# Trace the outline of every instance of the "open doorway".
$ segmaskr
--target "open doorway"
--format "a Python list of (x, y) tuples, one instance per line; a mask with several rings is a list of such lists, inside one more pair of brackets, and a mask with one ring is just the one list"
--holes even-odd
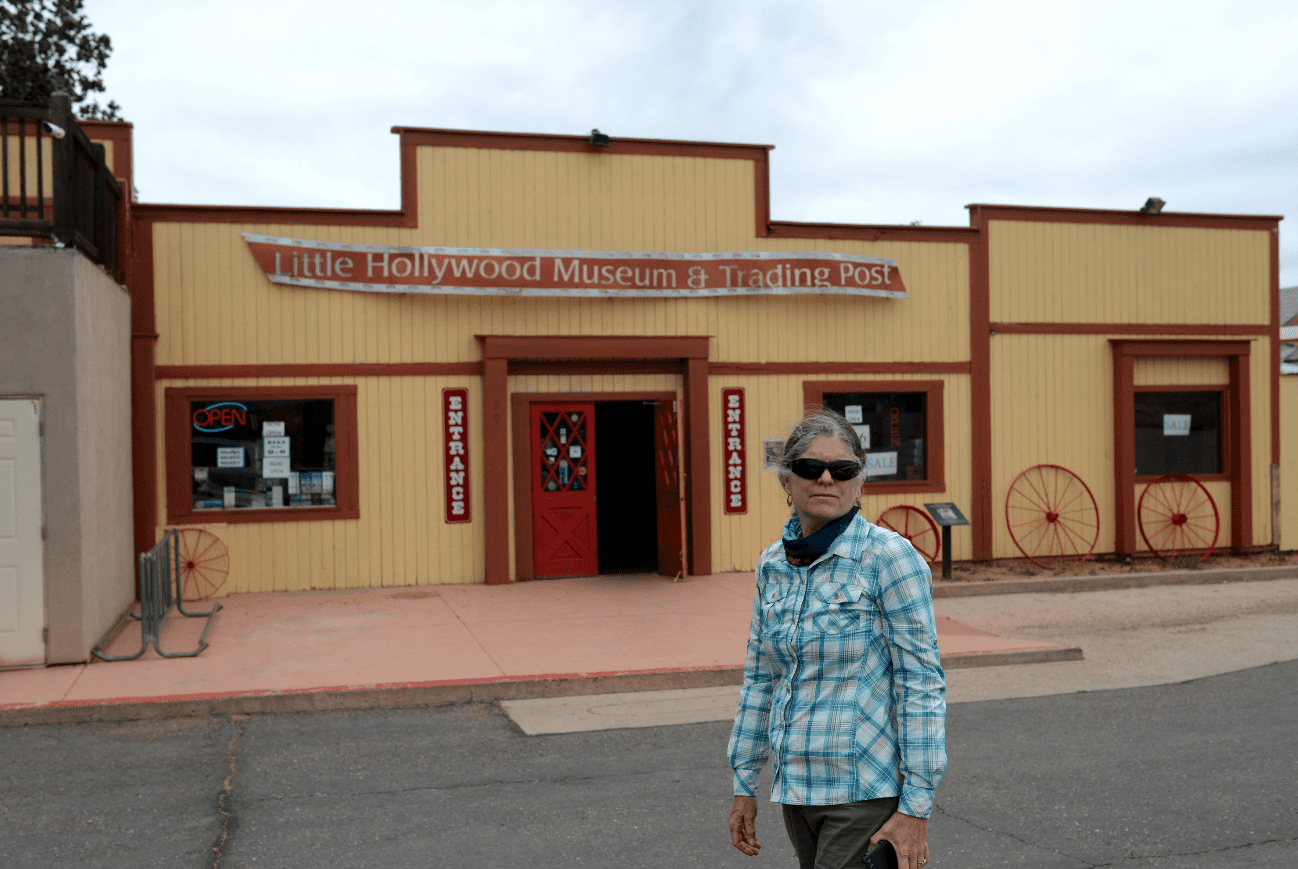
[(658, 570), (658, 544), (655, 481), (654, 403), (643, 401), (607, 401), (595, 403), (595, 450), (600, 459), (600, 477), (597, 503), (598, 573), (652, 573)]
[(604, 393), (519, 393), (512, 396), (515, 456), (516, 554), (520, 581), (546, 577), (655, 572), (667, 576), (683, 575), (685, 556), (677, 401), (674, 393)]

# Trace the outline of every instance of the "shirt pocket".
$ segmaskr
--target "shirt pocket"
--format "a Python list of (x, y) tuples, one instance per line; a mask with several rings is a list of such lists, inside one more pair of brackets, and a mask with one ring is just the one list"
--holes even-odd
[(868, 626), (872, 619), (868, 597), (864, 596), (865, 586), (857, 582), (839, 583), (827, 582), (817, 587), (814, 594), (814, 610), (811, 614), (812, 626), (818, 631), (829, 634), (836, 634), (854, 631)]

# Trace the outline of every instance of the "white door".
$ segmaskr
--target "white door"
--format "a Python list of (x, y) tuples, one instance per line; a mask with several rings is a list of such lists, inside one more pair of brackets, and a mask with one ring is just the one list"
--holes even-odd
[(0, 399), (0, 668), (45, 664), (41, 471), (40, 402), (35, 399)]

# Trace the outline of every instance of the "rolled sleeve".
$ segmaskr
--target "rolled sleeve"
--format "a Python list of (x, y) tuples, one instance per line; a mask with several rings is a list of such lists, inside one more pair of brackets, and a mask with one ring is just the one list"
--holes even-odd
[(769, 758), (770, 750), (768, 727), (773, 691), (769, 663), (761, 649), (760, 639), (762, 626), (762, 597), (759, 592), (755, 597), (744, 669), (744, 682), (729, 744), (729, 756), (734, 775), (734, 796), (756, 796), (756, 788), (762, 768)]
[(931, 576), (928, 566), (909, 544), (897, 539), (888, 548), (880, 578), (882, 612), (887, 633), (893, 674), (892, 687), (903, 782), (899, 810), (914, 817), (926, 818), (932, 812), (934, 793), (944, 774), (946, 766), (945, 737), (945, 681), (939, 658), (931, 595)]

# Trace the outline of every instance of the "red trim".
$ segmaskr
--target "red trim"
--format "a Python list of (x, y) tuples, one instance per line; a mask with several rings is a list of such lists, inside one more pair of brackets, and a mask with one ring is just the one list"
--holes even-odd
[(157, 380), (244, 378), (410, 376), (479, 376), (483, 370), (481, 362), (456, 362), (452, 363), (341, 363), (164, 365), (155, 366)]
[[(481, 376), (482, 362), (446, 362), (442, 363), (336, 363), (155, 365), (157, 380), (191, 380), (237, 378), (426, 376)], [(970, 362), (790, 362), (786, 363), (709, 363), (708, 371), (711, 376), (805, 374), (970, 374)], [(562, 373), (605, 373), (608, 369), (605, 361), (551, 361), (533, 362), (511, 361), (508, 368), (510, 375), (538, 375)], [(656, 374), (679, 374), (679, 362), (630, 361), (619, 363), (619, 373)]]
[(1243, 335), (1264, 336), (1272, 334), (1272, 327), (1267, 325), (1155, 324), (1121, 323), (993, 323), (989, 325), (991, 333), (1008, 334), (1066, 334), (1111, 335), (1126, 334), (1149, 335)]
[(543, 336), (477, 335), (482, 344), (483, 358), (506, 358), (512, 361), (595, 361), (599, 360), (642, 361), (676, 360), (688, 358), (707, 358), (710, 338), (706, 336), (621, 336), (561, 335)]
[[(505, 478), (510, 446), (506, 421), (509, 403), (507, 378), (509, 369), (521, 363), (541, 361), (606, 362), (601, 370), (610, 371), (608, 363), (676, 360), (684, 363), (685, 439), (684, 461), (687, 498), (687, 529), (690, 536), (690, 551), (695, 574), (711, 574), (710, 457), (708, 448), (707, 359), (711, 339), (706, 336), (561, 336), (478, 335), (483, 357), (484, 421), (484, 516), (486, 540), (508, 539), (510, 508)], [(488, 583), (508, 583), (508, 548), (488, 545), (486, 552), (486, 579)]]
[[(1134, 378), (1135, 358), (1143, 356), (1214, 357), (1228, 359), (1229, 383), (1225, 389), (1219, 384), (1206, 387), (1207, 391), (1223, 389), (1225, 408), (1223, 456), (1228, 466), (1231, 485), (1232, 513), (1231, 547), (1238, 551), (1252, 545), (1252, 511), (1251, 424), (1249, 410), (1249, 360), (1251, 341), (1150, 341), (1110, 339), (1113, 354), (1114, 408), (1115, 553), (1134, 554), (1137, 547), (1135, 475)], [(1139, 391), (1162, 391), (1159, 386), (1141, 385)], [(1194, 390), (1199, 387), (1169, 387), (1178, 390)]]
[(971, 557), (973, 561), (987, 561), (994, 557), (993, 530), (992, 476), (991, 349), (989, 240), (987, 227), (982, 221), (980, 212), (974, 208), (970, 213), (971, 224), (979, 229), (978, 240), (970, 247), (969, 260), (970, 382), (971, 499), (970, 512), (972, 546)]
[(131, 402), (134, 541), (136, 555), (149, 551), (156, 543), (155, 530), (158, 524), (156, 403), (154, 358), (158, 335), (155, 330), (152, 223), (139, 221), (131, 224), (132, 254), (125, 265), (131, 292)]
[(971, 369), (970, 362), (799, 362), (777, 363), (747, 363), (723, 362), (709, 364), (709, 374), (725, 376), (759, 374), (912, 374), (969, 374)]
[(768, 234), (772, 237), (811, 239), (834, 239), (868, 241), (888, 241), (975, 244), (979, 230), (971, 227), (940, 227), (820, 223), (781, 221), (770, 221)]
[(510, 396), (511, 434), (513, 460), (515, 534), (514, 544), (516, 581), (529, 581), (535, 579), (533, 532), (531, 457), (531, 430), (530, 407), (532, 403), (627, 401), (675, 401), (677, 396), (671, 392), (619, 392), (555, 393), (515, 393)]
[(1137, 211), (1098, 209), (1019, 206), (984, 204), (971, 204), (966, 206), (970, 211), (972, 225), (986, 227), (986, 221), (997, 220), (1064, 223), (1229, 229), (1277, 229), (1282, 216), (1260, 215), (1236, 215), (1164, 212), (1158, 215), (1147, 215)]
[[(345, 520), (359, 518), (359, 468), (357, 390), (354, 385), (328, 386), (225, 387), (174, 387), (166, 389), (164, 435), (166, 460), (167, 524), (219, 524)], [(285, 508), (208, 511), (193, 511), (191, 491), (192, 477), (189, 401), (194, 400), (236, 399), (259, 400), (283, 398), (334, 398), (334, 416), (337, 507), (302, 509)]]
[(709, 440), (710, 426), (710, 411), (708, 390), (709, 376), (707, 358), (692, 357), (685, 360), (684, 387), (684, 440), (686, 446), (683, 465), (687, 493), (686, 510), (686, 545), (691, 576), (708, 575), (712, 573), (712, 552), (710, 483), (711, 485)]
[(504, 470), (508, 467), (509, 446), (508, 435), (508, 363), (506, 358), (487, 358), (484, 352), (482, 375), (483, 393), (483, 481), (484, 485), (483, 512), (486, 545), (484, 555), (485, 581), (489, 584), (504, 584), (509, 582), (508, 548), (502, 542), (508, 540), (510, 511), (509, 497)]
[(926, 428), (925, 437), (928, 457), (927, 480), (921, 481), (866, 483), (865, 494), (945, 492), (944, 399), (944, 381), (858, 381), (803, 381), (804, 406), (809, 412), (823, 407), (825, 393), (860, 392), (922, 392), (926, 394)]

